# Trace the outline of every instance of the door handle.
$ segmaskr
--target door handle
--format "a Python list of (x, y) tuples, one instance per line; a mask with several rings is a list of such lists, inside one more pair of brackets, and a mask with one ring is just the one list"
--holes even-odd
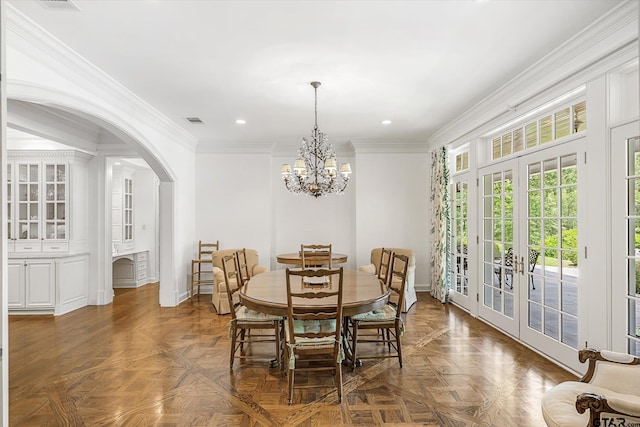
[(520, 270), (521, 268), (521, 274), (524, 275), (525, 275), (524, 258), (524, 256), (521, 256), (521, 265)]

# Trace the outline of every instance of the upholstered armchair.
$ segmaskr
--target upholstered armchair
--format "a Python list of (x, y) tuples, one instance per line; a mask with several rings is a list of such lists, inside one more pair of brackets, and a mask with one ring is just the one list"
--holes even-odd
[[(224, 249), (214, 252), (212, 260), (213, 266), (214, 283), (213, 288), (212, 302), (218, 314), (226, 314), (230, 313), (230, 309), (227, 295), (227, 291), (222, 266), (222, 259), (228, 255), (232, 255), (236, 252), (243, 249)], [(246, 259), (250, 277), (268, 271), (268, 268), (258, 264), (258, 254), (256, 250), (252, 249), (246, 249)]]
[(603, 350), (584, 349), (579, 351), (579, 360), (583, 363), (588, 360), (589, 364), (586, 374), (578, 381), (567, 381), (559, 384), (546, 392), (543, 396), (541, 404), (543, 417), (549, 427), (586, 427), (636, 425), (640, 425), (640, 358), (626, 354)]
[(358, 270), (368, 272), (375, 275), (379, 272), (382, 250), (385, 249), (390, 250), (394, 253), (400, 255), (406, 255), (409, 259), (409, 266), (407, 272), (407, 276), (405, 288), (405, 295), (402, 312), (407, 312), (416, 301), (417, 299), (415, 289), (415, 255), (414, 250), (398, 248), (375, 248), (371, 250), (370, 264), (360, 267)]

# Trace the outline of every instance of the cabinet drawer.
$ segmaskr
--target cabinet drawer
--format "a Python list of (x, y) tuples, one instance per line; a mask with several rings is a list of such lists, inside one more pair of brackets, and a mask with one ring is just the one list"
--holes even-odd
[(67, 243), (59, 243), (45, 242), (43, 243), (42, 244), (42, 251), (45, 252), (68, 252), (69, 250), (69, 244)]
[(146, 261), (147, 259), (147, 252), (139, 252), (136, 257), (137, 261)]
[(146, 270), (138, 270), (137, 273), (137, 280), (141, 280), (146, 278), (147, 277), (147, 273)]
[(145, 262), (138, 262), (137, 265), (137, 269), (138, 271), (142, 271), (142, 270), (146, 271), (147, 267), (147, 263)]
[(41, 252), (42, 248), (42, 242), (26, 243), (20, 242), (15, 244), (15, 252), (25, 253), (34, 252)]

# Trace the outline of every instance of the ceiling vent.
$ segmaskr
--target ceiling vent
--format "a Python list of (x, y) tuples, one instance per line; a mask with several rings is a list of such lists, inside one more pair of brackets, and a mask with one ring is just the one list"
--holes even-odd
[(194, 124), (204, 124), (204, 123), (200, 118), (196, 117), (187, 117), (186, 120), (191, 123)]
[(57, 10), (73, 10), (78, 11), (81, 9), (71, 0), (39, 0), (38, 2), (44, 7), (48, 9)]

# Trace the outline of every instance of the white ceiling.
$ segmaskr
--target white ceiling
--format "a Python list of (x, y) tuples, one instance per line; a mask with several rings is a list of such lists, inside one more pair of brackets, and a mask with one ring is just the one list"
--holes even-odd
[[(323, 83), (318, 90), (318, 120), (320, 130), (328, 134), (334, 146), (354, 139), (415, 140), (422, 141), (614, 7), (618, 0), (354, 1), (73, 0), (80, 10), (46, 9), (39, 0), (7, 0), (13, 6), (199, 139), (201, 144), (298, 144), (301, 137), (309, 134), (313, 126), (313, 79)], [(205, 124), (188, 124), (186, 117), (200, 117)], [(380, 125), (383, 119), (393, 120), (391, 126)], [(239, 117), (247, 121), (244, 126), (234, 123)]]

